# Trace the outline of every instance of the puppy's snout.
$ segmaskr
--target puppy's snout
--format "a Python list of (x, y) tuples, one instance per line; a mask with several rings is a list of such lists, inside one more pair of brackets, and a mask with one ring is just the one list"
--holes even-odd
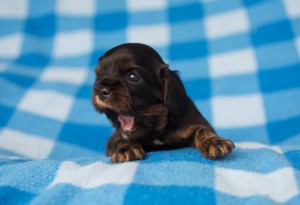
[(108, 97), (111, 93), (111, 89), (107, 87), (105, 87), (101, 89), (101, 94), (104, 98)]

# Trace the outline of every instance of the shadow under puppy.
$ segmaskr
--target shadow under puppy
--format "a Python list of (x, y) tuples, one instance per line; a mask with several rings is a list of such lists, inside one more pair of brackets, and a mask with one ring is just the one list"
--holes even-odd
[(187, 95), (183, 84), (175, 71), (171, 71), (156, 51), (147, 45), (135, 43), (129, 43), (120, 45), (108, 51), (101, 57), (95, 70), (96, 76), (96, 80), (93, 87), (93, 94), (92, 99), (95, 109), (101, 113), (105, 113), (108, 118), (116, 129), (109, 139), (107, 146), (106, 154), (111, 157), (112, 162), (122, 162), (126, 161), (139, 160), (145, 158), (145, 152), (158, 150), (173, 149), (190, 146), (194, 147), (200, 151), (204, 157), (211, 159), (216, 159), (224, 156), (232, 151), (234, 144), (229, 140), (218, 136), (212, 127), (197, 109), (192, 101)]

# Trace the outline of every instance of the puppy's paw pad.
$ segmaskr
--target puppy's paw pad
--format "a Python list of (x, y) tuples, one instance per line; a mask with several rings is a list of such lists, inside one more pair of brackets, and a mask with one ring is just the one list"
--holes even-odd
[(122, 147), (116, 152), (112, 155), (111, 159), (113, 163), (117, 163), (129, 161), (140, 160), (144, 158), (145, 157), (145, 153), (143, 149), (141, 147), (132, 145), (133, 146), (123, 147)]
[(232, 141), (231, 141), (227, 139), (216, 136), (205, 140), (201, 149), (202, 150), (200, 150), (204, 157), (208, 158), (209, 159), (217, 159), (222, 157), (226, 155), (231, 152), (234, 148), (235, 146)]

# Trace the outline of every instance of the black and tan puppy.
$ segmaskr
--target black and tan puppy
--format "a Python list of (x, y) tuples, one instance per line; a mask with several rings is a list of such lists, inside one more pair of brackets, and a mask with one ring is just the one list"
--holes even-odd
[(92, 99), (95, 109), (101, 113), (105, 113), (116, 129), (108, 141), (106, 155), (111, 156), (112, 162), (122, 162), (126, 161), (139, 160), (145, 158), (145, 152), (157, 150), (172, 149), (190, 146), (194, 147), (200, 151), (204, 157), (211, 159), (217, 159), (231, 152), (235, 145), (229, 140), (218, 136), (206, 119), (202, 116), (186, 93), (185, 89), (180, 79), (175, 71), (171, 71), (156, 51), (147, 45), (134, 43), (129, 43), (115, 47), (108, 51), (101, 57), (95, 70), (96, 78), (93, 89), (94, 90)]

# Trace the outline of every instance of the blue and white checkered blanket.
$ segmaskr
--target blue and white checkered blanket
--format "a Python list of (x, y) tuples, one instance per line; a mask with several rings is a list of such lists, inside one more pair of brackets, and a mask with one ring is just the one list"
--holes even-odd
[[(277, 204), (300, 204), (300, 0), (273, 1), (241, 0), (213, 1), (209, 0), (133, 0), (109, 2), (92, 0), (60, 0), (56, 2), (51, 0), (0, 0), (0, 204), (128, 204)], [(90, 101), (91, 89), (94, 78), (93, 70), (99, 56), (112, 47), (125, 42), (142, 42), (155, 48), (170, 65), (171, 69), (179, 71), (189, 94), (203, 114), (212, 124), (221, 136), (227, 137), (236, 143), (236, 150), (226, 158), (216, 161), (206, 160), (193, 148), (148, 153), (146, 160), (113, 165), (103, 153), (107, 139), (112, 131), (108, 120), (94, 111)]]

